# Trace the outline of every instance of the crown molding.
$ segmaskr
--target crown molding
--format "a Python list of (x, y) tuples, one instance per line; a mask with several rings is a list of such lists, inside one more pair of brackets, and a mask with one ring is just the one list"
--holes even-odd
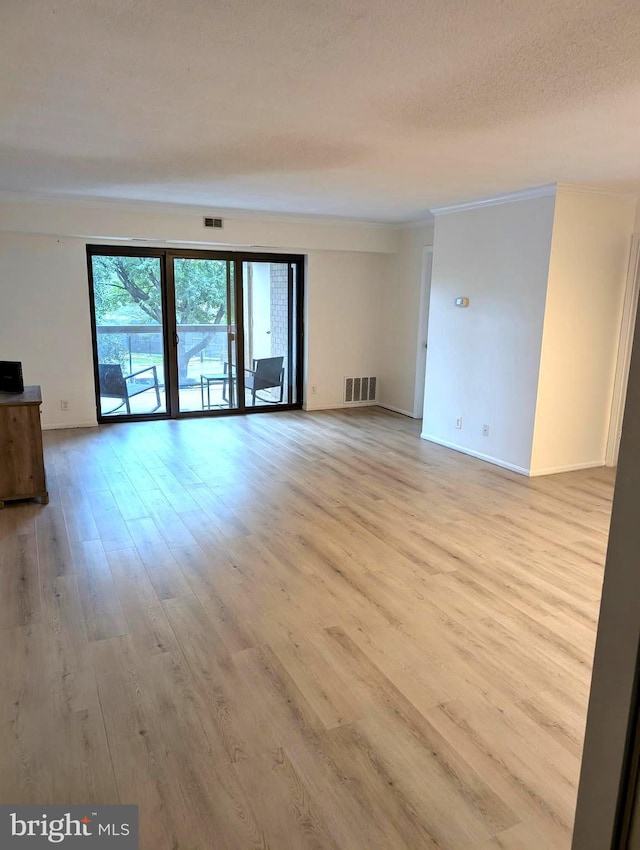
[(556, 195), (556, 184), (546, 184), (546, 185), (535, 187), (529, 189), (516, 191), (495, 196), (433, 208), (430, 210), (434, 217), (447, 214), (515, 202), (536, 198)]
[(233, 220), (251, 220), (270, 221), (294, 224), (310, 224), (322, 226), (363, 227), (386, 229), (394, 229), (399, 222), (310, 213), (283, 213), (274, 211), (228, 208), (211, 205), (179, 204), (174, 202), (125, 200), (59, 194), (25, 193), (0, 190), (0, 204), (36, 204), (52, 206), (64, 206), (80, 209), (95, 209), (114, 212), (141, 212), (189, 216), (210, 216)]

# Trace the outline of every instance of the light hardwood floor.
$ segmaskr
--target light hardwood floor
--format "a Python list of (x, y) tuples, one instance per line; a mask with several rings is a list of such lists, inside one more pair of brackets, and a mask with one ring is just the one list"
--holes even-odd
[(601, 469), (531, 480), (417, 439), (417, 423), (376, 409), (121, 425), (44, 435), (51, 504), (13, 503), (0, 513), (0, 801), (8, 803), (134, 803), (140, 805), (141, 850), (303, 850), (453, 850), (569, 850), (613, 483), (613, 471)]

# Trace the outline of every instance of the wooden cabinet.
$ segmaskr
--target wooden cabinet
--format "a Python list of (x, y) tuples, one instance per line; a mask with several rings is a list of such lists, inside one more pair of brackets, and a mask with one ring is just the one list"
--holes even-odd
[(43, 505), (48, 503), (43, 454), (42, 434), (40, 419), (41, 392), (39, 386), (26, 386), (23, 393), (16, 394), (0, 393), (0, 509), (5, 507), (5, 502), (9, 500), (39, 497)]

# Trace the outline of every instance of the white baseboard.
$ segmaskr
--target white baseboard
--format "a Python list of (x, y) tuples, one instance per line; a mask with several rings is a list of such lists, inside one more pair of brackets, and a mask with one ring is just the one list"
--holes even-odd
[(526, 468), (515, 465), (495, 457), (478, 452), (421, 432), (420, 438), (465, 454), (526, 476), (530, 476), (530, 471)]
[(303, 410), (310, 412), (326, 410), (337, 409), (344, 405), (334, 404), (330, 404), (312, 405), (304, 403), (303, 406)]
[(413, 412), (394, 406), (380, 402), (377, 402), (377, 406), (408, 417), (415, 419), (420, 417), (415, 417)]
[(51, 430), (76, 429), (81, 428), (97, 427), (97, 421), (95, 420), (77, 423), (67, 423), (61, 424), (55, 423), (42, 425), (42, 431)]
[(468, 455), (529, 477), (536, 477), (582, 470), (593, 468), (599, 468), (605, 466), (605, 459), (601, 459), (570, 465), (539, 469), (529, 469), (511, 464), (498, 458), (493, 457), (441, 439), (427, 434), (423, 433), (419, 436), (423, 439)]
[(606, 466), (604, 458), (599, 460), (586, 462), (583, 463), (550, 468), (530, 470), (529, 475), (532, 477), (562, 473), (602, 467)]

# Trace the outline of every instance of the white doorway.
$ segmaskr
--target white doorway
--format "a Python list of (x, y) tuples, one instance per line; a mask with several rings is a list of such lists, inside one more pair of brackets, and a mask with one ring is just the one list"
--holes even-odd
[(423, 250), (422, 270), (417, 347), (416, 358), (416, 375), (414, 395), (413, 414), (414, 418), (421, 419), (423, 412), (425, 387), (428, 326), (433, 254), (433, 246), (427, 246)]
[(635, 234), (632, 240), (622, 318), (611, 413), (605, 462), (608, 467), (617, 465), (627, 388), (640, 288), (640, 234)]

